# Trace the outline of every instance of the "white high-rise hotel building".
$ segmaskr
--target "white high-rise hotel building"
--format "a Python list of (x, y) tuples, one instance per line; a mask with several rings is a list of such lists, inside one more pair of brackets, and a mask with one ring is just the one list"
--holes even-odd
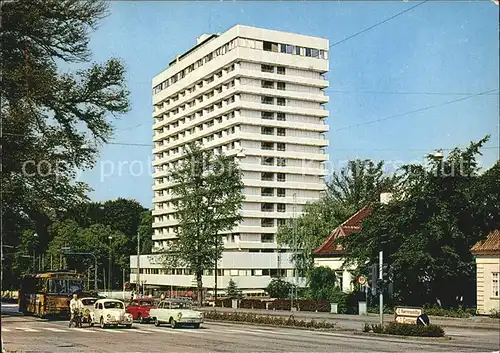
[[(169, 170), (175, 167), (183, 155), (183, 147), (189, 142), (198, 141), (206, 148), (238, 158), (243, 174), (245, 200), (242, 211), (243, 221), (228, 234), (224, 234), (225, 251), (218, 267), (217, 287), (223, 291), (231, 277), (244, 292), (258, 292), (267, 286), (271, 278), (280, 276), (292, 282), (295, 278), (289, 250), (280, 248), (276, 241), (277, 227), (288, 219), (299, 215), (304, 205), (318, 199), (324, 187), (324, 163), (328, 158), (324, 150), (328, 143), (324, 135), (328, 128), (325, 122), (328, 113), (324, 106), (328, 99), (323, 90), (329, 85), (324, 75), (328, 70), (328, 39), (238, 25), (221, 34), (199, 36), (197, 45), (171, 61), (168, 67), (153, 79), (154, 123), (153, 127), (154, 155), (153, 239), (156, 252), (161, 252), (175, 235), (176, 224), (174, 198), (170, 191)], [(165, 269), (158, 255), (152, 254), (140, 257), (140, 281), (145, 281), (146, 286), (192, 287), (194, 276), (186, 269)], [(206, 269), (203, 282), (209, 291), (214, 287), (214, 269)], [(131, 259), (131, 283), (136, 282), (137, 260), (135, 255)]]

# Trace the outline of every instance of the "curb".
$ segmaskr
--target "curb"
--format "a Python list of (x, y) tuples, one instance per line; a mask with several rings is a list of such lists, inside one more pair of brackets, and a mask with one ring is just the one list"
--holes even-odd
[(276, 325), (270, 324), (256, 323), (241, 321), (220, 320), (208, 319), (204, 319), (204, 322), (213, 322), (222, 323), (235, 324), (255, 326), (262, 326), (280, 328), (285, 328), (303, 330), (307, 331), (328, 332), (347, 332), (352, 333), (357, 331), (346, 329), (338, 328), (325, 329), (311, 328), (296, 326)]
[(389, 337), (405, 339), (415, 340), (432, 341), (448, 341), (453, 339), (449, 336), (437, 337), (433, 337), (411, 336), (395, 335), (389, 334), (385, 334), (369, 332), (364, 332), (354, 331), (353, 333), (354, 335), (363, 336), (369, 336), (380, 337), (389, 338)]

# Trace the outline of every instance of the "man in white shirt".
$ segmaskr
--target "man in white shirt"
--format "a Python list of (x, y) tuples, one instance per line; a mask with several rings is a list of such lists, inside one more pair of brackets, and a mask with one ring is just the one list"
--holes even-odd
[(70, 307), (70, 312), (71, 316), (70, 320), (69, 327), (71, 327), (73, 322), (75, 313), (79, 313), (83, 308), (83, 304), (79, 298), (78, 297), (76, 293), (74, 295), (73, 293), (73, 298), (71, 299), (69, 307)]

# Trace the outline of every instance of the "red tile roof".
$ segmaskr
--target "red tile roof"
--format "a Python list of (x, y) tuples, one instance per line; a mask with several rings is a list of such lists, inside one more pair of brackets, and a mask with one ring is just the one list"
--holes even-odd
[(471, 252), (475, 255), (500, 255), (500, 230), (497, 229), (489, 233), (486, 239), (478, 242), (472, 247)]
[(314, 254), (318, 256), (333, 255), (341, 255), (345, 253), (344, 249), (341, 245), (335, 244), (336, 240), (340, 237), (344, 237), (361, 230), (362, 221), (367, 217), (371, 215), (372, 210), (369, 206), (365, 206), (355, 214), (352, 216), (333, 231), (328, 238), (322, 245), (315, 249)]

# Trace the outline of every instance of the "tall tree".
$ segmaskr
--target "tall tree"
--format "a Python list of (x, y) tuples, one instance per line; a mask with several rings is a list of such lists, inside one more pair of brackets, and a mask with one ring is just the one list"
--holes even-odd
[(216, 156), (208, 150), (203, 150), (197, 145), (193, 143), (184, 148), (185, 158), (180, 161), (179, 166), (170, 175), (173, 185), (172, 192), (176, 199), (174, 203), (177, 212), (176, 216), (179, 222), (176, 232), (177, 238), (172, 244), (167, 259), (167, 265), (184, 265), (194, 273), (197, 282), (198, 300), (202, 302), (202, 279), (203, 271), (214, 267), (216, 261), (222, 257), (223, 245), (220, 232), (229, 231), (241, 220), (240, 212), (244, 197), (242, 193), (243, 185), (241, 171), (234, 158), (221, 154)]
[[(488, 136), (464, 149), (454, 149), (446, 159), (433, 156), (428, 156), (429, 166), (409, 165), (403, 167), (403, 177), (394, 201), (386, 205), (379, 205), (374, 208), (372, 216), (365, 221), (362, 231), (340, 240), (346, 248), (348, 261), (359, 264), (376, 263), (379, 250), (384, 250), (384, 260), (389, 266), (389, 273), (394, 283), (395, 292), (400, 300), (409, 305), (420, 305), (426, 302), (435, 302), (437, 296), (445, 306), (453, 304), (456, 296), (463, 296), (470, 304), (475, 299), (475, 263), (469, 249), (494, 227), (500, 224), (500, 204), (495, 203), (500, 192), (500, 175), (493, 172), (498, 170), (498, 164), (481, 176), (476, 159)], [(487, 193), (482, 191), (486, 186), (489, 188)]]
[[(2, 84), (0, 88), (2, 124), (2, 164), (1, 168), (3, 236), (11, 244), (19, 244), (19, 236), (26, 226), (33, 228), (40, 237), (40, 251), (49, 243), (47, 228), (57, 215), (71, 206), (87, 199), (88, 185), (75, 180), (76, 171), (93, 166), (97, 157), (97, 147), (111, 137), (112, 125), (107, 116), (123, 113), (129, 110), (128, 92), (125, 85), (125, 69), (118, 59), (110, 59), (105, 64), (91, 63), (91, 53), (88, 47), (90, 34), (106, 14), (106, 2), (98, 0), (20, 0), (1, 3), (2, 21), (0, 60), (2, 64)], [(67, 70), (67, 64), (79, 64), (82, 69), (72, 72)]]
[(141, 248), (141, 253), (146, 254), (152, 253), (153, 245), (152, 237), (153, 233), (153, 227), (152, 229), (153, 218), (151, 210), (146, 210), (141, 213), (140, 223), (139, 225), (138, 232), (140, 236)]
[(327, 184), (325, 195), (318, 201), (305, 206), (302, 215), (295, 220), (291, 220), (278, 229), (278, 243), (289, 246), (295, 251), (292, 257), (296, 267), (303, 272), (311, 270), (314, 264), (313, 251), (326, 240), (332, 231), (356, 212), (367, 204), (377, 200), (381, 192), (391, 191), (398, 180), (395, 176), (384, 174), (384, 162), (382, 161), (376, 163), (370, 160), (353, 160), (338, 172), (334, 172)]

